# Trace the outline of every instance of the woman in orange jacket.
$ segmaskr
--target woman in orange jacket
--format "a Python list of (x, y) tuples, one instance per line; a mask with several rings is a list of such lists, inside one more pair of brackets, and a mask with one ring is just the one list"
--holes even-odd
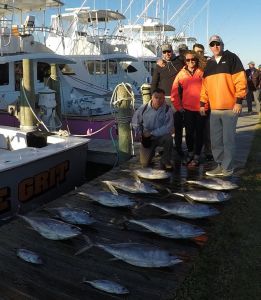
[[(201, 63), (200, 59), (194, 51), (189, 50), (185, 54), (185, 66), (177, 75), (173, 83), (171, 94), (171, 99), (176, 110), (184, 113), (184, 120), (186, 136), (186, 142), (188, 150), (188, 154), (184, 161), (185, 164), (191, 166), (198, 166), (201, 152), (203, 146), (204, 128), (205, 128), (206, 116), (200, 116), (200, 94), (202, 83), (203, 71), (200, 67)], [(206, 111), (208, 111), (208, 107), (206, 103)]]

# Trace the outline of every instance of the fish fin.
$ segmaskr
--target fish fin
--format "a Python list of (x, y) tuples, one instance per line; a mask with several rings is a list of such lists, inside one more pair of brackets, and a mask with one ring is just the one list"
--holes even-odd
[(114, 186), (113, 188), (113, 185), (107, 181), (103, 181), (103, 183), (105, 183), (110, 190), (114, 195), (119, 195), (119, 194), (115, 188)]
[(118, 258), (114, 257), (115, 258), (110, 258), (109, 261), (115, 261), (120, 260)]
[(191, 239), (196, 243), (196, 244), (200, 246), (204, 246), (208, 239), (207, 235), (205, 234), (199, 236)]
[(74, 255), (76, 256), (77, 255), (81, 254), (86, 251), (93, 247), (94, 245), (88, 236), (84, 235), (83, 235), (85, 242), (86, 240), (87, 245), (78, 250)]
[(171, 193), (174, 195), (179, 196), (184, 198), (185, 196), (185, 194), (179, 193), (175, 192), (177, 193)]
[(132, 174), (135, 180), (138, 184), (141, 184), (142, 183), (139, 177), (136, 173), (134, 173)]
[(185, 196), (184, 197), (187, 202), (191, 204), (195, 204), (195, 202), (192, 198), (185, 194)]
[(171, 216), (173, 214), (169, 213), (166, 213), (162, 215), (165, 217), (166, 216)]

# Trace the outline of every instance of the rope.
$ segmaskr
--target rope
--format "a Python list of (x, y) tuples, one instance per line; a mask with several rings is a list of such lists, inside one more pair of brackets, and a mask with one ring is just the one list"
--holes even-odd
[[(72, 136), (81, 137), (87, 137), (92, 136), (100, 132), (110, 125), (116, 121), (114, 120), (112, 120), (112, 121), (105, 125), (101, 128), (94, 132), (92, 132), (92, 129), (87, 129), (87, 134), (83, 135), (74, 135)], [(113, 127), (114, 126), (110, 127), (113, 128)]]
[(38, 122), (38, 123), (42, 124), (44, 128), (45, 128), (47, 132), (51, 132), (50, 131), (41, 119), (39, 119), (31, 105), (27, 97), (26, 92), (24, 86), (23, 80), (22, 78), (21, 82), (23, 93), (26, 101), (29, 107), (35, 118)]

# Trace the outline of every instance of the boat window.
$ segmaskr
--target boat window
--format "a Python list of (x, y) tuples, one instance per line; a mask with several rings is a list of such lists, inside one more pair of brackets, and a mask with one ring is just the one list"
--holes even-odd
[(97, 75), (106, 74), (106, 61), (103, 61), (98, 60), (94, 61), (85, 61), (84, 63), (86, 68), (88, 69), (89, 73), (90, 74), (92, 75), (99, 74)]
[(9, 64), (7, 63), (3, 64), (0, 64), (0, 85), (8, 85), (9, 83)]
[(156, 65), (156, 61), (144, 61), (144, 65), (145, 67), (152, 76)]
[(125, 62), (121, 64), (122, 67), (126, 73), (132, 73), (137, 72), (137, 69), (135, 67), (128, 63)]
[(50, 77), (50, 65), (46, 63), (38, 62), (37, 65), (37, 80), (39, 80), (39, 82), (44, 82), (44, 78), (46, 78)]
[(117, 74), (117, 62), (114, 60), (109, 60), (108, 69), (108, 74)]
[(62, 74), (65, 75), (75, 75), (75, 72), (74, 71), (69, 65), (65, 64), (66, 65), (62, 65), (61, 70)]

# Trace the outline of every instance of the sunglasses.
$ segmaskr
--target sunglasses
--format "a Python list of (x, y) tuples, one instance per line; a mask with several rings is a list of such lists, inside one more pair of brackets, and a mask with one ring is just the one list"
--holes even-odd
[(173, 51), (169, 50), (165, 50), (161, 52), (164, 54), (167, 53), (171, 53)]
[(190, 59), (186, 59), (186, 62), (196, 62), (196, 58), (192, 58)]
[(214, 41), (209, 44), (210, 47), (219, 46), (221, 45), (221, 43), (216, 41)]

